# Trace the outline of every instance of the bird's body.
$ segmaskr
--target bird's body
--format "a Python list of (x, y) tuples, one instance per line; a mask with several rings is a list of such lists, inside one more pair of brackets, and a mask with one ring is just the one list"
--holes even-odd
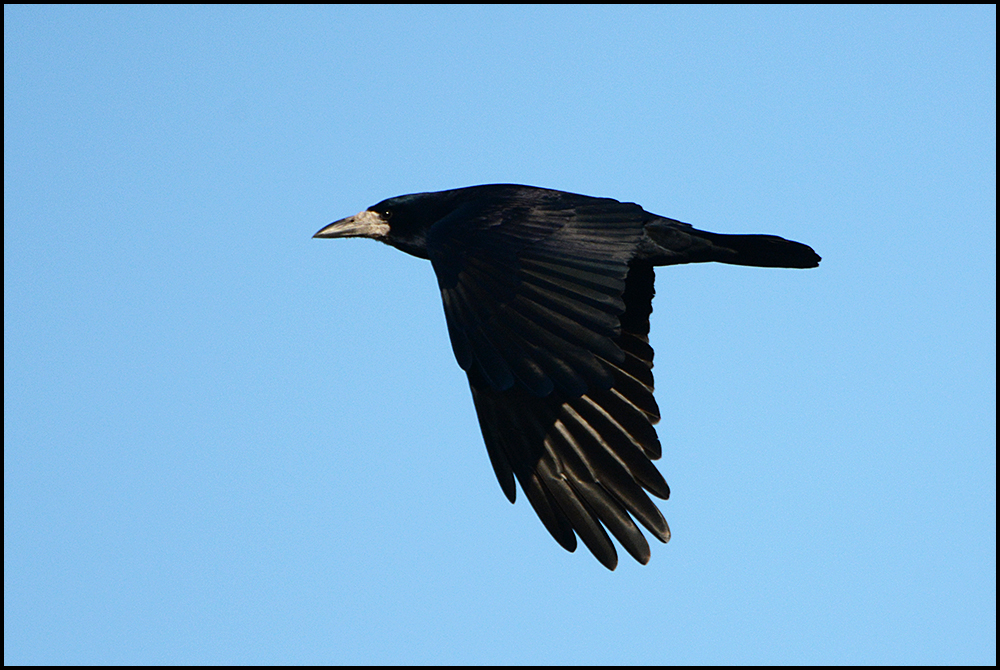
[(666, 500), (670, 489), (652, 462), (662, 454), (654, 426), (661, 416), (653, 396), (652, 358), (648, 337), (655, 266), (712, 261), (752, 266), (805, 268), (818, 266), (820, 258), (808, 246), (769, 235), (723, 235), (696, 230), (688, 224), (648, 213), (635, 204), (526, 186), (498, 184), (389, 198), (359, 214), (326, 226), (315, 237), (370, 237), (432, 262), (441, 290), (449, 332), (458, 363), (466, 371), (490, 460), (505, 495), (514, 502), (516, 478), (546, 528), (563, 547), (573, 552), (577, 534), (606, 568), (614, 569), (618, 556), (605, 528), (642, 564), (650, 558), (649, 546), (633, 518), (664, 543), (671, 537), (666, 521), (646, 491)]

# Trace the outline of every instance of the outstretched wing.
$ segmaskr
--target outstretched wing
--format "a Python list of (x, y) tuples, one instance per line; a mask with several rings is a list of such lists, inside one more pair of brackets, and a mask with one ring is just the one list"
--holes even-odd
[(660, 448), (653, 425), (660, 417), (652, 392), (652, 355), (647, 336), (653, 286), (653, 266), (640, 261), (632, 264), (648, 216), (639, 206), (551, 191), (551, 196), (522, 204), (513, 199), (487, 208), (475, 203), (460, 208), (434, 225), (428, 233), (428, 253), (437, 274), (452, 343), (460, 366), (467, 372), (490, 459), (505, 495), (515, 501), (515, 476), (547, 529), (570, 552), (576, 548), (576, 533), (606, 567), (614, 568), (618, 557), (604, 527), (642, 564), (649, 560), (649, 547), (632, 516), (663, 542), (670, 538), (667, 524), (643, 488), (664, 499), (670, 491), (650, 459), (659, 458)]

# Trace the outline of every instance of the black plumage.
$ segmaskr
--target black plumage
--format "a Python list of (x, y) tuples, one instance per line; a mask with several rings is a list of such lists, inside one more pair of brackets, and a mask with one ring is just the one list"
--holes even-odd
[(641, 564), (649, 561), (650, 547), (633, 518), (663, 543), (671, 537), (667, 523), (646, 492), (666, 500), (670, 488), (652, 462), (662, 454), (654, 426), (661, 416), (653, 395), (653, 352), (648, 339), (655, 266), (710, 261), (764, 267), (812, 268), (821, 260), (809, 246), (770, 235), (723, 235), (696, 230), (688, 224), (648, 213), (635, 204), (520, 185), (496, 184), (389, 198), (356, 215), (325, 226), (314, 237), (370, 237), (432, 262), (441, 290), (449, 334), (458, 363), (467, 374), (488, 454), (502, 490), (512, 503), (515, 499), (515, 477), (546, 528), (565, 549), (575, 551), (577, 535), (605, 567), (615, 568), (618, 556), (606, 530)]

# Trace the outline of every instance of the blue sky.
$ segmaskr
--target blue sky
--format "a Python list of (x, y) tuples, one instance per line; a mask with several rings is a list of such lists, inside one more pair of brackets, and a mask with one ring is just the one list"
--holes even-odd
[[(14, 663), (996, 663), (996, 7), (897, 8), (569, 7), (4, 7), (4, 661)], [(393, 195), (492, 182), (523, 183), (616, 198), (715, 232), (768, 232), (809, 243), (825, 258), (817, 271), (768, 270), (711, 264), (659, 269), (652, 323), (664, 472), (673, 496), (661, 506), (674, 534), (645, 567), (624, 556), (612, 574), (582, 549), (568, 555), (549, 537), (522, 496), (509, 506), (490, 469), (463, 373), (454, 361), (431, 265), (369, 240), (311, 240), (319, 227)]]

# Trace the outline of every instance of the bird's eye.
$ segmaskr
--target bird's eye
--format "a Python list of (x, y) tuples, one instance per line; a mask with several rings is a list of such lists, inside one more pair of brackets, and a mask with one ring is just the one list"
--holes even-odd
[(388, 220), (391, 218), (393, 213), (392, 210), (386, 209), (383, 210), (379, 212), (383, 219)]

